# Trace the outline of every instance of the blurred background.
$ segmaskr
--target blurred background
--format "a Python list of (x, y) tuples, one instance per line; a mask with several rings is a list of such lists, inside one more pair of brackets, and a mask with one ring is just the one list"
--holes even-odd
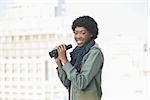
[[(104, 54), (105, 60), (102, 76), (102, 82), (103, 96), (102, 100), (150, 100), (150, 36), (149, 32), (150, 22), (150, 2), (147, 0), (0, 0), (0, 100), (67, 100), (68, 96), (67, 90), (63, 86), (58, 78), (56, 70), (55, 60), (49, 57), (48, 52), (52, 50), (56, 45), (63, 44), (73, 44), (71, 45), (76, 46), (74, 41), (73, 34), (71, 27), (73, 20), (78, 17), (84, 15), (88, 15), (93, 17), (97, 21), (99, 29), (99, 35), (96, 41), (100, 46)], [(69, 56), (69, 52), (73, 49), (68, 50), (68, 56)]]

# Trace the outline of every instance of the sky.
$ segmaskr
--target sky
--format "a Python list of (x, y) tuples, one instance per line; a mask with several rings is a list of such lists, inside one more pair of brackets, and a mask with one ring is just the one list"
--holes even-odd
[[(89, 15), (93, 17), (98, 21), (99, 27), (103, 33), (108, 34), (112, 33), (113, 34), (131, 34), (135, 35), (136, 34), (140, 37), (142, 36), (143, 38), (147, 37), (148, 29), (148, 4), (148, 0), (65, 0), (66, 2), (66, 12), (67, 10), (66, 16), (69, 17), (70, 21), (69, 19), (68, 23), (71, 23), (67, 25), (71, 25), (73, 19), (74, 19), (77, 17), (84, 15)], [(24, 0), (0, 0), (0, 17), (4, 16), (4, 10), (8, 5), (13, 3), (16, 2), (30, 2), (34, 3), (41, 2), (52, 2), (51, 0), (28, 0), (30, 1)], [(55, 4), (57, 3), (57, 0), (53, 0), (54, 5)], [(142, 35), (145, 34), (144, 36)]]
[(148, 14), (148, 4), (143, 0), (105, 0), (91, 0), (93, 1), (89, 0), (87, 2), (72, 0), (68, 0), (69, 3), (68, 8), (68, 16), (72, 15), (75, 16), (84, 15), (89, 15), (93, 16), (96, 20), (98, 20), (100, 26), (104, 33), (120, 33), (137, 34), (141, 35), (141, 33), (147, 33)]

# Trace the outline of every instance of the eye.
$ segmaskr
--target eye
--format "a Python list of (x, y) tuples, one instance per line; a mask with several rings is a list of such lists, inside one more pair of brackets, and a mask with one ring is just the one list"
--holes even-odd
[(77, 32), (74, 32), (75, 35), (77, 35)]
[(80, 33), (83, 34), (83, 35), (87, 33), (85, 32)]

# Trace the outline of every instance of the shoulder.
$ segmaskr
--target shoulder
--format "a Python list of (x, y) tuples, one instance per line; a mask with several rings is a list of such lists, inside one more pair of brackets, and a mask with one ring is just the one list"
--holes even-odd
[(89, 52), (89, 54), (98, 55), (99, 55), (103, 58), (101, 59), (104, 59), (103, 53), (101, 49), (97, 43), (92, 47), (91, 48)]
[(101, 54), (101, 50), (98, 45), (99, 44), (95, 44), (95, 45), (91, 47), (89, 51), (85, 56), (85, 57), (89, 57), (90, 56), (91, 57)]
[(97, 43), (92, 47), (91, 48), (89, 52), (101, 52), (101, 49)]

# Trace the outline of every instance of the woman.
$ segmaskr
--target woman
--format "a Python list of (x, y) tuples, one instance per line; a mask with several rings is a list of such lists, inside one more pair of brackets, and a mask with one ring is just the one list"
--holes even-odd
[(92, 17), (88, 16), (81, 16), (73, 21), (72, 28), (72, 29), (74, 33), (74, 38), (77, 44), (77, 45), (71, 53), (70, 52), (71, 57), (71, 61), (69, 63), (69, 61), (66, 54), (66, 47), (63, 45), (59, 45), (57, 48), (58, 53), (58, 57), (56, 58), (55, 59), (56, 62), (58, 67), (57, 66), (58, 75), (63, 84), (69, 91), (69, 100), (101, 100), (102, 93), (101, 84), (101, 74), (104, 60), (103, 55), (100, 49), (94, 40), (97, 38), (98, 32), (98, 27), (96, 22)]

